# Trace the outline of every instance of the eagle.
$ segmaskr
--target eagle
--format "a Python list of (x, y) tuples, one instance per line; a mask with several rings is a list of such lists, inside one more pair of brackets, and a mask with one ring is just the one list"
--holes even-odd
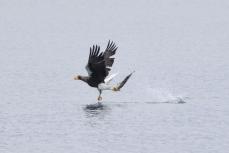
[(124, 80), (119, 83), (115, 85), (110, 85), (110, 83), (113, 79), (118, 73), (113, 74), (109, 76), (109, 73), (114, 62), (115, 57), (112, 57), (116, 52), (118, 48), (114, 42), (109, 40), (106, 48), (104, 52), (100, 52), (100, 46), (96, 45), (93, 45), (90, 49), (89, 57), (87, 65), (85, 67), (88, 73), (88, 76), (86, 76), (78, 75), (74, 77), (74, 80), (80, 80), (87, 83), (90, 86), (98, 89), (99, 93), (98, 99), (96, 100), (101, 101), (102, 99), (101, 95), (104, 90), (120, 91), (120, 90), (125, 84), (134, 72), (134, 71), (125, 77)]

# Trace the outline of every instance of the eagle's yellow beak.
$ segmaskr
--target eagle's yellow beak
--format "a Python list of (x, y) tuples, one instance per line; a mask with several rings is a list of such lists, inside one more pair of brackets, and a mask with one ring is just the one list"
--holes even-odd
[(74, 79), (75, 80), (79, 80), (79, 76), (75, 76)]

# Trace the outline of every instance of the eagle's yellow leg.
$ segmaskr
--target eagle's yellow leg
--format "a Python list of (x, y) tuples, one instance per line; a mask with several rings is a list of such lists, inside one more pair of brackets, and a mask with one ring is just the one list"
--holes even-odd
[(102, 90), (99, 90), (99, 95), (97, 99), (99, 101), (103, 100), (102, 99), (101, 94), (102, 94)]

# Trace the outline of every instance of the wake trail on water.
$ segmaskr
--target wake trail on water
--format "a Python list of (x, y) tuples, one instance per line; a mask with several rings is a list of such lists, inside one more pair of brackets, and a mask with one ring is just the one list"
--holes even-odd
[(138, 95), (135, 99), (134, 101), (140, 101), (150, 103), (148, 102), (157, 103), (186, 103), (186, 101), (188, 98), (188, 97), (184, 95), (176, 94), (168, 89), (160, 88), (153, 88), (148, 86), (148, 87), (145, 88), (141, 90), (140, 89), (136, 95)]

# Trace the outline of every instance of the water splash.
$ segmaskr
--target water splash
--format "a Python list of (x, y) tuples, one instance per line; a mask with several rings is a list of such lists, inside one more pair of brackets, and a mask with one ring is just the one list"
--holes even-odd
[(148, 87), (149, 88), (145, 88), (145, 90), (141, 90), (137, 95), (141, 95), (143, 96), (139, 96), (134, 100), (141, 101), (148, 101), (164, 103), (185, 103), (188, 98), (187, 96), (175, 94), (169, 90), (167, 89), (158, 88), (154, 88)]

